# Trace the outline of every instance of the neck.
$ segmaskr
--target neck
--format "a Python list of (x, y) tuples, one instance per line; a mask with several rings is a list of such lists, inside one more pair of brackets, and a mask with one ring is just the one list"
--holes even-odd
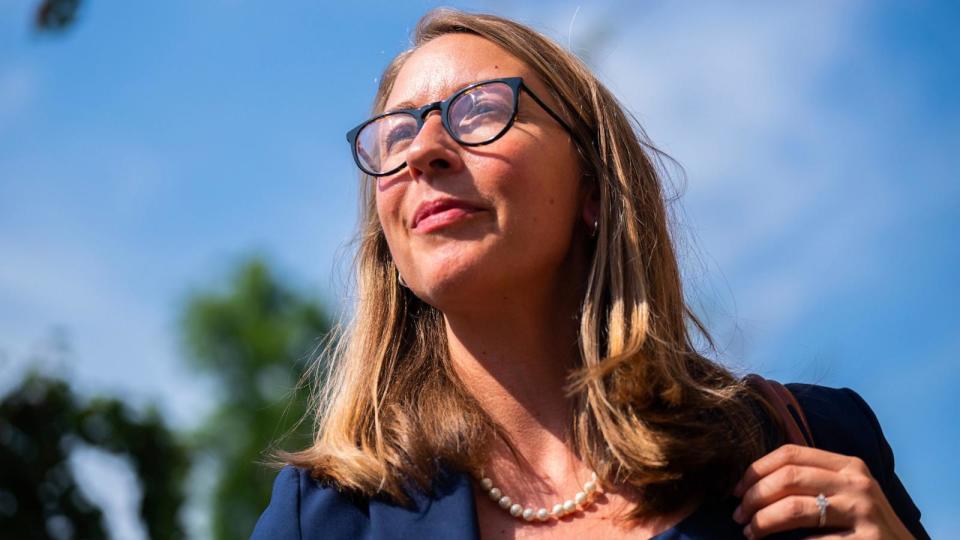
[(467, 388), (485, 410), (504, 431), (525, 463), (515, 463), (503, 443), (498, 443), (491, 450), (491, 461), (496, 463), (513, 462), (514, 466), (530, 465), (537, 473), (549, 476), (566, 474), (574, 465), (569, 445), (569, 431), (572, 421), (573, 402), (564, 391), (570, 369), (578, 364), (578, 319), (582, 290), (564, 282), (536, 295), (527, 287), (523, 294), (497, 294), (497, 304), (482, 312), (474, 304), (470, 312), (445, 313), (446, 329), (452, 365)]

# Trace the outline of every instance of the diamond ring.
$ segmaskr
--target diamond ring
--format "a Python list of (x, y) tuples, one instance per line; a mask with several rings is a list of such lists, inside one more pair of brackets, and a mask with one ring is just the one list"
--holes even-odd
[(826, 510), (830, 503), (827, 498), (822, 492), (817, 496), (816, 501), (819, 511), (819, 518), (818, 527), (823, 527), (826, 522)]

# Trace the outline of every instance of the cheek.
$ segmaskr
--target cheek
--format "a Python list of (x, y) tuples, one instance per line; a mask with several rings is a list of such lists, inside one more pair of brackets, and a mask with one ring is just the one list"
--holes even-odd
[(389, 189), (376, 192), (376, 206), (377, 214), (391, 253), (395, 260), (405, 258), (405, 242), (401, 239), (405, 232), (401, 217), (402, 189)]
[[(496, 159), (479, 157), (467, 166), (473, 168), (476, 191), (496, 207), (496, 233), (468, 244), (452, 243), (422, 256), (415, 254), (417, 265), (437, 282), (449, 281), (456, 275), (483, 277), (478, 281), (505, 286), (512, 284), (537, 282), (563, 268), (570, 255), (578, 206), (579, 183), (576, 164), (564, 162), (562, 156), (546, 156), (536, 148), (523, 149), (515, 148), (515, 152), (501, 152)], [(470, 273), (467, 269), (479, 269), (479, 274)]]
[(531, 249), (544, 248), (558, 249), (557, 244), (565, 248), (578, 215), (580, 185), (577, 163), (561, 153), (555, 152), (549, 155), (539, 154), (539, 159), (518, 159), (512, 173), (502, 185), (503, 199), (508, 202), (509, 218), (518, 234), (522, 234), (525, 243), (532, 243)]

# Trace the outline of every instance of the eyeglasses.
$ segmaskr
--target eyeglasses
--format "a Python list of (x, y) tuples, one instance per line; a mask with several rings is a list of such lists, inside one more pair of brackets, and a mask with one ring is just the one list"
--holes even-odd
[(352, 129), (346, 134), (355, 162), (363, 172), (372, 176), (386, 176), (401, 170), (406, 164), (406, 151), (423, 126), (429, 113), (439, 109), (442, 126), (450, 136), (462, 146), (478, 146), (492, 143), (504, 135), (515, 122), (517, 114), (520, 90), (525, 91), (576, 140), (576, 136), (566, 122), (525, 85), (521, 77), (509, 77), (478, 82), (461, 89), (446, 99), (416, 108), (394, 110), (372, 118)]

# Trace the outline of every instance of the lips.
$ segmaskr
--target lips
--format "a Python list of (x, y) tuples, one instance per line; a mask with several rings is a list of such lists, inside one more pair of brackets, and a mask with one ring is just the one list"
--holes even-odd
[(425, 201), (418, 206), (414, 214), (410, 227), (421, 232), (428, 232), (440, 228), (458, 221), (464, 217), (482, 210), (482, 208), (462, 200), (451, 198), (442, 198), (430, 201)]

